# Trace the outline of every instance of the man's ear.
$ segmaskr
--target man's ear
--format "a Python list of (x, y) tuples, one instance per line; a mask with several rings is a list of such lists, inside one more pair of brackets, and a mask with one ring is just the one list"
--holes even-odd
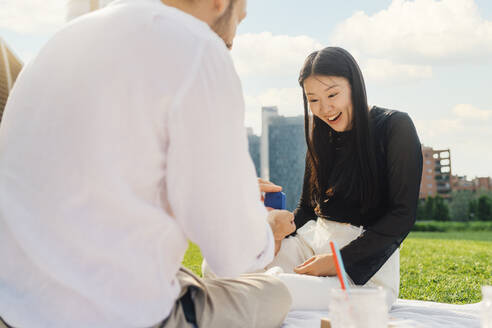
[(222, 16), (228, 7), (230, 3), (231, 0), (213, 0), (213, 8), (218, 17)]

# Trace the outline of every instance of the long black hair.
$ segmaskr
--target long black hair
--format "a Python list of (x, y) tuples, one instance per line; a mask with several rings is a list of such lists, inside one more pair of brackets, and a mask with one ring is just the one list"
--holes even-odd
[[(378, 194), (379, 178), (373, 138), (373, 133), (369, 120), (369, 111), (364, 80), (358, 64), (350, 53), (340, 47), (327, 47), (308, 56), (300, 72), (299, 83), (303, 90), (304, 111), (305, 119), (305, 136), (308, 150), (307, 155), (307, 163), (310, 174), (311, 199), (319, 203), (325, 197), (335, 196), (357, 201), (363, 210), (375, 207), (379, 199)], [(348, 79), (351, 89), (351, 98), (353, 109), (351, 132), (339, 134), (322, 120), (309, 114), (307, 97), (303, 86), (305, 79), (313, 75), (342, 77)], [(336, 151), (336, 137), (344, 137), (344, 152)]]

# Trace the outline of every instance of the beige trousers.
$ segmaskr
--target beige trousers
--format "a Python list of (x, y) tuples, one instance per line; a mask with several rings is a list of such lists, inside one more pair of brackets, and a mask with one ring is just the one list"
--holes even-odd
[[(259, 327), (272, 328), (281, 326), (289, 310), (291, 303), (291, 297), (286, 287), (280, 280), (273, 276), (262, 274), (246, 274), (236, 279), (201, 279), (185, 268), (181, 268), (177, 275), (181, 288), (180, 299), (190, 289), (195, 311), (198, 328), (210, 328)], [(151, 328), (184, 328), (193, 326), (187, 322), (181, 303), (177, 300), (168, 318)], [(0, 328), (7, 328), (4, 324), (0, 321)]]
[[(274, 276), (262, 274), (247, 274), (235, 279), (216, 278), (212, 279), (201, 279), (188, 270), (183, 268), (178, 273), (177, 277), (180, 282), (182, 289), (180, 297), (184, 295), (188, 289), (192, 287), (192, 297), (195, 309), (198, 328), (261, 327), (280, 327), (288, 313), (291, 303), (291, 297), (285, 285)], [(193, 327), (186, 321), (184, 313), (179, 301), (177, 301), (170, 315), (162, 324), (155, 326), (168, 328), (181, 327)]]
[(0, 320), (0, 328), (7, 328), (7, 326), (2, 322), (4, 321)]

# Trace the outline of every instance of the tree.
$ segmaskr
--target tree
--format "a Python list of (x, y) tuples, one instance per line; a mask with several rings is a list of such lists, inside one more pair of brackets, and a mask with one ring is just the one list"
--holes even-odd
[(491, 199), (487, 196), (485, 195), (481, 195), (478, 200), (477, 213), (478, 219), (484, 221), (492, 221), (492, 203)]
[(424, 205), (425, 211), (424, 210), (425, 215), (425, 219), (428, 220), (433, 220), (434, 218), (434, 211), (435, 213), (434, 207), (435, 209), (434, 203), (434, 199), (430, 196), (429, 195), (425, 201), (425, 207)]
[(434, 215), (433, 219), (439, 221), (449, 221), (450, 218), (449, 213), (449, 208), (446, 202), (446, 200), (439, 195), (437, 195), (434, 200)]
[(463, 191), (455, 191), (452, 193), (452, 197), (449, 203), (450, 216), (451, 220), (456, 221), (466, 221), (471, 219), (469, 209), (469, 205), (470, 201), (475, 197), (472, 191), (465, 190)]
[(469, 201), (468, 210), (468, 216), (470, 219), (471, 220), (475, 220), (477, 219), (478, 203), (476, 199), (472, 199)]
[(426, 218), (425, 204), (425, 200), (420, 200), (419, 198), (417, 209), (416, 220), (425, 220), (429, 218)]

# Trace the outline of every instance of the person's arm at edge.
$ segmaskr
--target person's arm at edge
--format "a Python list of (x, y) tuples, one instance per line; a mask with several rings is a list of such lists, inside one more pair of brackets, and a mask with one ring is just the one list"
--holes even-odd
[(171, 207), (176, 219), (188, 238), (199, 246), (213, 271), (220, 276), (234, 276), (247, 271), (265, 267), (273, 258), (274, 248), (273, 234), (267, 220), (267, 211), (260, 201), (259, 189), (253, 164), (248, 152), (247, 137), (244, 121), (244, 103), (241, 86), (228, 52), (220, 41), (211, 40), (197, 56), (197, 61), (191, 71), (188, 84), (184, 85), (168, 116), (169, 140), (167, 171), (167, 188)]

